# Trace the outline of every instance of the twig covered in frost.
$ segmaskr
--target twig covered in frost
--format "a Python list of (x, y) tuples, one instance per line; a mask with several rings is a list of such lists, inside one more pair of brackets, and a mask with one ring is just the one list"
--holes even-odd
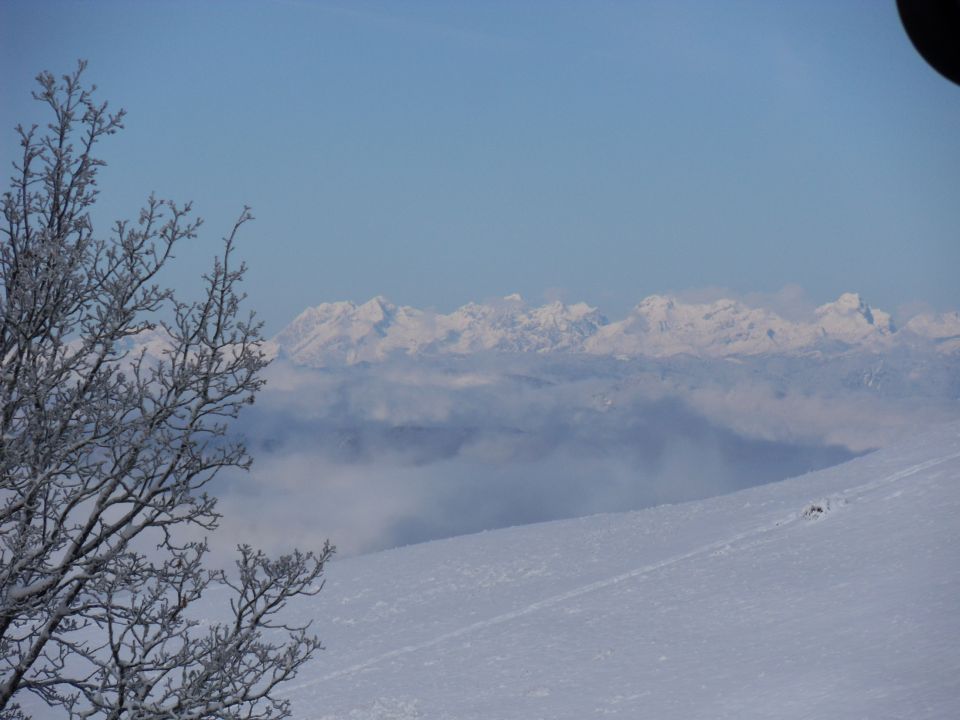
[[(332, 547), (271, 559), (242, 545), (235, 577), (203, 569), (206, 543), (182, 539), (185, 526), (215, 529), (219, 516), (204, 487), (223, 468), (247, 468), (251, 462), (244, 446), (226, 434), (230, 423), (263, 386), (260, 323), (240, 316), (239, 284), (246, 268), (234, 261), (234, 237), (252, 217), (246, 207), (224, 241), (223, 253), (205, 276), (200, 300), (186, 303), (155, 282), (177, 243), (195, 236), (201, 224), (190, 207), (150, 197), (136, 223), (118, 222), (105, 240), (94, 233), (89, 212), (97, 197), (96, 172), (104, 163), (91, 154), (97, 142), (123, 128), (123, 111), (112, 113), (81, 83), (84, 62), (62, 79), (41, 72), (36, 96), (53, 116), (46, 129), (17, 127), (22, 152), (2, 201), (3, 223), (0, 250), (0, 719), (20, 718), (22, 699), (29, 693), (72, 718), (263, 718), (288, 716), (288, 705), (271, 694), (321, 646), (305, 626), (287, 626), (278, 619), (286, 603), (295, 596), (314, 593)], [(202, 627), (187, 609), (215, 585), (232, 594), (229, 622)], [(130, 351), (134, 340), (149, 330), (165, 338), (159, 357)]]

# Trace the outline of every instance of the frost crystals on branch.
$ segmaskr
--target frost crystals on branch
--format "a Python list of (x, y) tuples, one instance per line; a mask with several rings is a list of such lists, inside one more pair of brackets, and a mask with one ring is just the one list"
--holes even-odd
[[(226, 434), (230, 423), (263, 385), (260, 324), (240, 317), (238, 286), (245, 269), (233, 261), (234, 235), (252, 216), (244, 209), (206, 279), (202, 299), (187, 304), (155, 283), (178, 241), (194, 237), (200, 224), (186, 207), (151, 197), (136, 223), (118, 222), (106, 240), (95, 234), (88, 213), (97, 196), (96, 173), (103, 162), (90, 154), (98, 141), (122, 128), (123, 112), (111, 113), (81, 84), (83, 65), (60, 81), (49, 73), (39, 74), (37, 98), (53, 116), (46, 129), (17, 127), (21, 148), (9, 191), (4, 194), (0, 278), (0, 719), (25, 717), (24, 706), (43, 702), (70, 718), (259, 718), (288, 716), (289, 708), (275, 693), (321, 645), (304, 627), (284, 625), (281, 612), (292, 597), (319, 592), (322, 570), (333, 549), (272, 559), (242, 545), (236, 574), (203, 569), (206, 543), (188, 539), (189, 525), (212, 531), (219, 517), (204, 487), (222, 468), (246, 468), (250, 461), (244, 447)], [(202, 594), (218, 587), (227, 623), (202, 625), (191, 611)], [(158, 358), (131, 349), (147, 331), (164, 339)]]

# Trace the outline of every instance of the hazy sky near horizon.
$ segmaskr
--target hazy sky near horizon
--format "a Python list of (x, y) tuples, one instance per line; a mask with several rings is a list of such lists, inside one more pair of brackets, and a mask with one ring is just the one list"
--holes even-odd
[(853, 289), (884, 310), (919, 302), (941, 309), (960, 308), (960, 90), (923, 64), (900, 27), (893, 0), (782, 2), (396, 2), (277, 0), (270, 2), (45, 2), (0, 1), (0, 160), (7, 169), (16, 152), (15, 123), (44, 119), (29, 95), (37, 71), (67, 72), (79, 57), (90, 59), (87, 78), (112, 105), (128, 109), (127, 130), (103, 143), (99, 228), (115, 217), (132, 217), (150, 191), (179, 200), (191, 199), (208, 224), (198, 243), (182, 250), (168, 281), (188, 289), (217, 247), (216, 242), (244, 203), (252, 205), (258, 221), (244, 230), (239, 249), (251, 266), (247, 291), (271, 334), (309, 304), (383, 294), (395, 302), (440, 310), (517, 291), (530, 299), (586, 300), (615, 317), (649, 294), (719, 286), (738, 293), (769, 293), (795, 283), (816, 303)]

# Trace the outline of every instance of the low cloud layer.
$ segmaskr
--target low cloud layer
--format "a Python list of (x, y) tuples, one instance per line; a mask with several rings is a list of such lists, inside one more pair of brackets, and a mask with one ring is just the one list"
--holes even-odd
[(885, 443), (916, 426), (956, 417), (956, 401), (937, 402), (911, 386), (884, 393), (868, 386), (846, 387), (852, 370), (847, 366), (788, 368), (673, 360), (667, 363), (519, 355), (423, 361), (407, 360), (328, 371), (306, 370), (279, 362), (270, 368), (268, 389), (238, 425), (257, 460), (251, 473), (221, 476), (213, 486), (226, 519), (213, 544), (219, 554), (240, 540), (274, 550), (317, 547), (328, 537), (347, 555), (499, 527), (690, 500), (776, 480), (835, 464)]

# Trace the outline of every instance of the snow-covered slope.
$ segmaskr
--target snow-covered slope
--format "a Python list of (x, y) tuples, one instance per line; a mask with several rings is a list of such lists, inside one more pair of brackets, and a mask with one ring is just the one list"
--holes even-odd
[(694, 503), (515, 528), (441, 541), (333, 562), (324, 591), (298, 611), (314, 618), (328, 648), (287, 689), (296, 717), (363, 720), (587, 718), (603, 716), (665, 720), (772, 718), (960, 718), (960, 424), (954, 423), (846, 464), (778, 483)]
[(568, 305), (558, 302), (532, 308), (517, 294), (489, 304), (470, 303), (447, 315), (394, 305), (380, 296), (360, 305), (349, 302), (324, 303), (306, 310), (273, 339), (274, 348), (297, 364), (317, 367), (383, 360), (394, 354), (414, 355), (465, 354), (486, 351), (513, 352), (578, 352), (606, 356), (667, 357), (685, 354), (706, 358), (818, 352), (835, 354), (852, 348), (869, 352), (883, 352), (904, 341), (914, 347), (925, 344), (935, 351), (952, 353), (960, 349), (960, 316), (953, 314), (918, 316), (908, 326), (909, 332), (897, 333), (888, 314), (871, 308), (858, 294), (846, 293), (834, 302), (820, 306), (808, 322), (790, 321), (767, 309), (750, 307), (736, 300), (720, 300), (710, 303), (685, 303), (673, 297), (649, 296), (634, 308), (625, 319), (610, 323), (598, 310), (583, 303)]

